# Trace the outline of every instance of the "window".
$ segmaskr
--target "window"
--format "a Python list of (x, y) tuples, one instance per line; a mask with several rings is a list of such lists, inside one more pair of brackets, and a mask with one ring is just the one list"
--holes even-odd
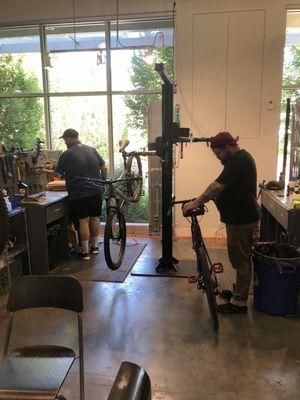
[[(149, 19), (96, 22), (69, 24), (53, 24), (20, 28), (0, 29), (0, 123), (2, 127), (0, 138), (25, 147), (33, 147), (36, 137), (46, 138), (48, 148), (63, 149), (65, 144), (58, 138), (65, 129), (72, 127), (79, 131), (82, 142), (94, 146), (98, 150), (109, 165), (111, 175), (118, 176), (122, 166), (117, 144), (122, 137), (131, 140), (131, 148), (137, 150), (147, 146), (148, 140), (147, 135), (148, 107), (151, 102), (160, 98), (161, 86), (161, 79), (154, 71), (154, 65), (146, 64), (147, 45), (152, 49), (157, 62), (164, 62), (171, 78), (173, 74), (173, 21), (169, 19)], [(146, 195), (130, 212), (129, 219), (133, 222), (147, 221), (147, 180), (144, 189)], [(52, 67), (46, 69), (42, 67), (49, 55)], [(143, 159), (143, 170), (147, 171), (147, 159)], [(27, 133), (25, 135), (17, 134), (22, 131)], [(4, 128), (5, 121), (10, 121)], [(25, 124), (28, 129), (24, 130)]]
[[(300, 11), (291, 11), (287, 13), (287, 21), (286, 40), (284, 52), (283, 77), (283, 81), (281, 101), (281, 119), (279, 135), (278, 160), (277, 177), (282, 170), (283, 163), (284, 143), (287, 99), (290, 99), (292, 105), (300, 95), (300, 68), (299, 70), (300, 62)], [(289, 143), (287, 157), (287, 166), (290, 164), (290, 145)], [(286, 175), (289, 180), (289, 168), (287, 167)]]

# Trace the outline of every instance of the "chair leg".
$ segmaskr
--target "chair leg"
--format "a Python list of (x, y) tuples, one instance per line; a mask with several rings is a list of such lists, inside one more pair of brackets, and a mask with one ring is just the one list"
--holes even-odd
[(78, 314), (78, 318), (79, 338), (79, 371), (80, 377), (79, 375), (80, 381), (80, 400), (84, 400), (85, 396), (84, 391), (84, 356), (83, 343), (82, 324), (82, 318), (81, 314)]

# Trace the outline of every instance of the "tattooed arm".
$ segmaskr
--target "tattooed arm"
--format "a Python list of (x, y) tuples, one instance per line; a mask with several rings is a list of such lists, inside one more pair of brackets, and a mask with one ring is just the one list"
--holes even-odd
[(185, 204), (183, 208), (183, 214), (198, 207), (200, 206), (198, 205), (205, 203), (218, 197), (222, 191), (225, 187), (225, 185), (219, 183), (215, 181), (214, 180), (200, 196), (193, 201)]

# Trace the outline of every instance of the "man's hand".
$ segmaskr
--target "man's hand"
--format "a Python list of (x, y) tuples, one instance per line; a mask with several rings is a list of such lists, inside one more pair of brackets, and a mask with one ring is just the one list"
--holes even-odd
[(36, 174), (37, 176), (38, 174), (38, 176), (46, 173), (44, 169), (43, 168), (39, 168), (35, 170)]
[(183, 215), (184, 216), (186, 216), (189, 212), (198, 208), (200, 208), (199, 207), (201, 203), (199, 200), (199, 198), (195, 199), (195, 200), (184, 204), (182, 209)]

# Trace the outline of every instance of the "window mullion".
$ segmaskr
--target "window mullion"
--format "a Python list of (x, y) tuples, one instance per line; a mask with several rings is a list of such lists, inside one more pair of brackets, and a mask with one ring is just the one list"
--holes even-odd
[(42, 75), (43, 86), (44, 112), (45, 120), (46, 142), (46, 146), (48, 149), (52, 149), (52, 140), (51, 119), (50, 115), (49, 92), (49, 86), (48, 71), (44, 68), (44, 64), (45, 56), (47, 50), (46, 45), (46, 39), (45, 28), (44, 24), (39, 26), (40, 40), (41, 57)]
[[(113, 121), (112, 98), (112, 89), (111, 66), (111, 54), (110, 50), (106, 50), (106, 63), (107, 85), (107, 111), (108, 131), (109, 165), (109, 172), (110, 176), (114, 176), (114, 154)], [(105, 33), (106, 47), (109, 48), (110, 46), (110, 23), (108, 20), (106, 23), (106, 35)]]

